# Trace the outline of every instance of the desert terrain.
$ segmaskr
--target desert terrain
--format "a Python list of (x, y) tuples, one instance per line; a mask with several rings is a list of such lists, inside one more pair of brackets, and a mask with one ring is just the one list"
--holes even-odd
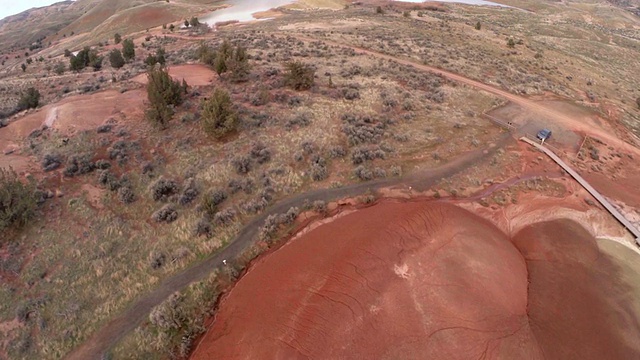
[(633, 234), (555, 161), (522, 140), (545, 128), (553, 133), (543, 144), (583, 177), (636, 228), (640, 227), (640, 79), (640, 16), (632, 2), (499, 0), (500, 7), (431, 2), (311, 0), (256, 3), (183, 0), (163, 2), (78, 0), (33, 10), (0, 21), (0, 232), (0, 359), (323, 358), (502, 358), (627, 359), (640, 357), (639, 246)]

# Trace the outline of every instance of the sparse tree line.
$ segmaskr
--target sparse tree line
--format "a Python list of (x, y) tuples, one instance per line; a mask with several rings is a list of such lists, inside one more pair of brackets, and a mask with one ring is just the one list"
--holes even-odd
[[(147, 91), (149, 107), (145, 112), (147, 119), (162, 128), (166, 128), (175, 111), (184, 101), (189, 89), (187, 82), (171, 79), (168, 69), (164, 67), (165, 53), (163, 49), (158, 49), (152, 60), (145, 61), (149, 64)], [(37, 203), (35, 185), (21, 182), (14, 172), (2, 170), (0, 174), (0, 230), (15, 225), (24, 224), (33, 213)], [(201, 104), (201, 119), (203, 130), (213, 138), (221, 139), (237, 130), (239, 119), (239, 114), (228, 91), (219, 87), (214, 90), (210, 97), (204, 99)], [(233, 46), (225, 40), (215, 51), (204, 44), (199, 51), (199, 56), (202, 61), (213, 68), (224, 81), (238, 82), (248, 80), (251, 69), (246, 49), (240, 46)], [(283, 83), (295, 90), (307, 90), (314, 85), (315, 69), (298, 61), (285, 64), (286, 71), (283, 79)], [(96, 64), (103, 60), (96, 51), (86, 47), (76, 55), (70, 54), (71, 68), (79, 70), (88, 66), (96, 68)], [(122, 41), (123, 51), (115, 50), (110, 53), (109, 61), (118, 64), (134, 57), (133, 42), (128, 39)], [(17, 109), (23, 110), (37, 107), (40, 102), (40, 93), (34, 88), (30, 88), (22, 95)], [(130, 191), (121, 191), (120, 186), (118, 195), (123, 202), (127, 203), (136, 199)], [(84, 169), (83, 162), (77, 159), (71, 162), (71, 169)], [(265, 151), (258, 149), (255, 153), (263, 156)], [(317, 167), (323, 168), (324, 164), (319, 162)], [(53, 162), (59, 166), (61, 161)]]
[[(88, 67), (90, 67), (97, 71), (101, 69), (103, 64), (104, 56), (100, 56), (97, 50), (86, 46), (76, 54), (67, 49), (64, 50), (64, 56), (69, 58), (69, 70), (78, 72)], [(118, 49), (113, 49), (108, 56), (109, 62), (112, 67), (118, 69), (124, 66), (126, 62), (132, 61), (135, 57), (135, 46), (132, 39), (128, 39), (122, 40), (121, 34), (114, 34), (114, 42), (118, 44), (122, 43), (122, 50)], [(56, 74), (60, 75), (64, 73), (65, 67), (63, 63), (57, 63), (53, 69)]]

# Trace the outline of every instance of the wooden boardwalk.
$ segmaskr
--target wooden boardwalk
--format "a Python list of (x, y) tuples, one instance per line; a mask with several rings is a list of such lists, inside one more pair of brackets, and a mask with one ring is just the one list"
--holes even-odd
[(546, 154), (565, 170), (593, 196), (597, 201), (601, 203), (603, 207), (609, 211), (635, 238), (636, 243), (640, 246), (640, 231), (627, 219), (607, 200), (583, 178), (552, 151), (546, 147), (526, 137), (521, 137), (520, 140), (528, 143)]

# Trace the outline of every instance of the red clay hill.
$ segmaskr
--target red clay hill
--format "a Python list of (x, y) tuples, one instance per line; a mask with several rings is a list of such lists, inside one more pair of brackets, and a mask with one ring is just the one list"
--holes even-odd
[(615, 267), (598, 249), (594, 238), (577, 224), (569, 221), (557, 221), (532, 225), (520, 231), (513, 241), (491, 223), (463, 209), (441, 202), (386, 202), (339, 217), (302, 235), (274, 253), (259, 260), (223, 301), (212, 326), (193, 355), (193, 359), (293, 359), (297, 358), (428, 359), (625, 359), (638, 358), (640, 328), (637, 315), (627, 305), (625, 285), (616, 280)]

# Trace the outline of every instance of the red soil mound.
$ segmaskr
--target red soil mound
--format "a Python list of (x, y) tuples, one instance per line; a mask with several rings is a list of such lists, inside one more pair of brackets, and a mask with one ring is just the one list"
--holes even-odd
[(462, 209), (442, 203), (399, 203), (387, 202), (346, 216), (313, 230), (264, 259), (240, 281), (223, 304), (211, 329), (194, 355), (195, 359), (293, 358), (310, 356), (320, 358), (387, 358), (396, 359), (419, 358), (469, 359), (484, 356), (510, 358), (540, 355), (531, 338), (526, 313), (527, 274), (524, 260), (505, 235), (488, 222)]
[(529, 322), (534, 335), (546, 358), (554, 359), (640, 359), (640, 324), (630, 302), (639, 300), (633, 298), (630, 287), (622, 282), (619, 267), (600, 251), (594, 238), (577, 223), (566, 220), (558, 220), (534, 224), (520, 231), (514, 238), (514, 244), (520, 249), (526, 260), (529, 273)]
[(569, 359), (638, 358), (639, 353), (628, 344), (640, 334), (635, 316), (624, 304), (624, 285), (604, 277), (615, 274), (614, 266), (600, 253), (592, 237), (573, 222), (545, 223), (523, 229), (516, 238), (516, 244), (525, 255), (526, 261), (507, 236), (490, 223), (467, 211), (449, 204), (434, 202), (384, 203), (355, 212), (313, 229), (257, 262), (222, 303), (212, 326), (193, 355), (194, 359), (332, 358), (421, 359), (537, 359), (548, 358)]

